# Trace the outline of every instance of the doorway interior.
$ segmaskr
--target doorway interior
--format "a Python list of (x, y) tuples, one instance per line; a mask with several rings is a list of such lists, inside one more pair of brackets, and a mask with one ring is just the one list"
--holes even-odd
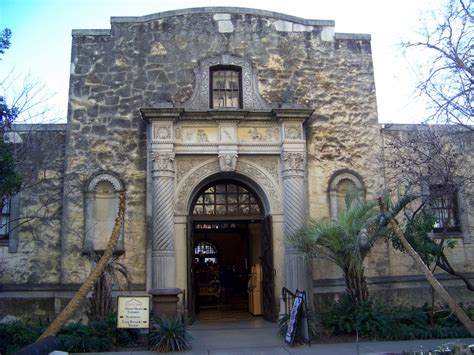
[[(190, 223), (190, 234), (188, 250), (190, 263), (188, 285), (190, 291), (189, 304), (189, 311), (200, 320), (246, 319), (258, 315), (263, 315), (262, 268), (262, 255), (268, 248), (263, 248), (263, 234), (264, 228), (262, 214), (263, 209), (259, 200), (249, 187), (233, 181), (222, 181), (206, 186), (200, 190), (194, 201)], [(259, 280), (255, 275), (260, 271)]]

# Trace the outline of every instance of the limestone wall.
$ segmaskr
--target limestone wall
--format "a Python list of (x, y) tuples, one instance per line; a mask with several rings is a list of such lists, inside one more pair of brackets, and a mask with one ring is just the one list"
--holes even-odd
[[(112, 18), (110, 30), (83, 30), (73, 31), (69, 120), (70, 132), (68, 143), (65, 186), (70, 193), (65, 200), (64, 222), (69, 225), (63, 229), (63, 249), (62, 282), (78, 283), (87, 274), (87, 264), (81, 253), (82, 241), (80, 237), (69, 237), (66, 229), (79, 230), (83, 224), (83, 209), (82, 190), (84, 182), (96, 171), (113, 171), (123, 180), (127, 190), (127, 204), (125, 238), (125, 258), (132, 271), (135, 283), (143, 283), (145, 278), (144, 250), (146, 246), (145, 187), (146, 168), (145, 125), (141, 122), (138, 109), (144, 107), (156, 107), (165, 103), (180, 107), (192, 94), (195, 78), (194, 71), (201, 60), (226, 53), (248, 59), (256, 69), (259, 93), (274, 107), (290, 104), (308, 108), (316, 108), (315, 120), (310, 125), (311, 139), (310, 156), (311, 160), (316, 151), (330, 149), (331, 137), (326, 144), (315, 135), (331, 135), (328, 130), (335, 129), (333, 133), (342, 141), (352, 138), (346, 145), (358, 144), (354, 130), (359, 130), (364, 137), (368, 136), (366, 125), (376, 123), (375, 94), (370, 49), (370, 37), (366, 35), (355, 36), (334, 34), (334, 22), (297, 19), (289, 16), (262, 11), (223, 8), (172, 12), (137, 18)], [(320, 168), (326, 170), (332, 167), (310, 164), (311, 185)], [(324, 188), (320, 185), (311, 192), (312, 197)], [(349, 157), (339, 164), (347, 168)]]

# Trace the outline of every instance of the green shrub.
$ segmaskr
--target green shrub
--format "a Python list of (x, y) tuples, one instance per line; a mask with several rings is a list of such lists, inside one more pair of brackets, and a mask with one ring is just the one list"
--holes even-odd
[[(369, 302), (363, 303), (358, 307), (352, 303), (349, 297), (341, 297), (326, 313), (322, 314), (321, 322), (326, 332), (330, 335), (353, 335), (357, 333), (362, 337), (372, 339), (397, 340), (423, 339), (469, 337), (469, 333), (448, 308), (437, 309), (432, 311), (428, 305), (420, 307), (394, 307), (390, 308), (376, 303)], [(433, 314), (433, 325), (430, 320), (430, 314)], [(468, 315), (471, 309), (467, 309)]]
[(172, 319), (155, 319), (154, 323), (150, 330), (149, 341), (151, 350), (154, 351), (164, 352), (189, 350), (191, 346), (189, 342), (192, 338), (188, 331), (186, 322), (177, 317)]
[(115, 324), (110, 320), (104, 321), (93, 321), (86, 325), (78, 322), (69, 324), (64, 327), (57, 336), (61, 340), (62, 344), (61, 350), (69, 352), (103, 352), (112, 349), (113, 345), (113, 337), (115, 328)]
[(0, 324), (0, 354), (11, 354), (32, 343), (41, 335), (45, 328), (43, 325), (36, 325), (26, 321), (18, 320)]

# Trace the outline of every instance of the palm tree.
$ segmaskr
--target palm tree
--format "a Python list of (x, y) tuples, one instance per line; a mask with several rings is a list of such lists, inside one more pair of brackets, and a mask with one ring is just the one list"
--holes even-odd
[(125, 211), (125, 191), (121, 191), (119, 198), (119, 205), (117, 215), (111, 235), (106, 248), (100, 259), (80, 288), (59, 315), (54, 320), (38, 339), (39, 340), (43, 339), (49, 336), (55, 336), (66, 322), (71, 318), (74, 313), (86, 297), (89, 292), (100, 277), (103, 271), (106, 267), (109, 261), (112, 256), (119, 237)]
[(376, 202), (358, 200), (354, 194), (348, 193), (345, 197), (345, 210), (340, 213), (337, 220), (330, 220), (326, 219), (320, 220), (310, 219), (292, 236), (288, 240), (289, 244), (309, 257), (320, 257), (331, 261), (340, 267), (343, 272), (347, 292), (356, 304), (360, 304), (368, 300), (368, 290), (363, 263), (368, 253), (376, 241), (385, 236), (387, 230), (385, 226), (379, 224), (379, 214)]

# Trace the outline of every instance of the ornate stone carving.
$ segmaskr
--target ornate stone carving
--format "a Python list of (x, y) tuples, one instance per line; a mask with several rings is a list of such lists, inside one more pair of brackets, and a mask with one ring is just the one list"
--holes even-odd
[[(278, 182), (274, 180), (270, 174), (263, 170), (255, 162), (238, 160), (237, 162), (235, 171), (248, 177), (257, 183), (265, 192), (271, 204), (272, 213), (282, 213), (282, 200), (281, 193)], [(193, 170), (183, 177), (177, 188), (176, 208), (176, 212), (184, 214), (186, 213), (186, 204), (191, 197), (190, 194), (202, 180), (212, 175), (220, 172), (220, 166), (217, 160), (213, 160), (199, 165), (196, 165)]]
[(302, 137), (301, 130), (299, 126), (289, 126), (285, 128), (285, 139), (293, 139), (291, 140), (301, 139)]
[(221, 141), (226, 142), (233, 142), (236, 140), (235, 133), (235, 128), (233, 127), (221, 127)]
[(250, 62), (242, 58), (227, 54), (223, 54), (217, 57), (208, 58), (201, 61), (199, 67), (195, 69), (195, 82), (193, 94), (189, 100), (184, 103), (184, 107), (190, 109), (209, 109), (210, 105), (209, 74), (209, 68), (216, 65), (234, 65), (242, 68), (242, 87), (243, 109), (269, 109), (270, 107), (263, 99), (258, 92), (257, 85), (257, 78), (253, 68)]
[(153, 166), (154, 171), (165, 171), (174, 172), (174, 168), (173, 166), (175, 155), (174, 153), (152, 153), (152, 158), (154, 163)]
[(265, 141), (278, 141), (279, 139), (280, 131), (279, 127), (270, 127), (266, 129), (265, 137)]
[(219, 156), (219, 163), (221, 171), (235, 171), (237, 162), (237, 154), (222, 154), (220, 155)]
[(251, 127), (247, 126), (239, 126), (238, 131), (239, 129), (239, 137), (242, 142), (265, 143), (276, 143), (280, 142), (280, 128), (276, 126), (256, 126)]
[(180, 127), (176, 127), (178, 128), (175, 128), (175, 135), (176, 139), (182, 139), (182, 131)]
[(278, 158), (270, 157), (247, 157), (246, 160), (248, 160), (260, 167), (264, 168), (271, 176), (273, 180), (278, 182), (280, 179), (279, 169)]
[(197, 141), (200, 143), (204, 143), (209, 141), (208, 137), (204, 130), (200, 129), (199, 129), (197, 133)]
[(249, 135), (251, 141), (262, 141), (263, 137), (261, 133), (259, 132), (257, 128), (253, 128), (248, 131)]
[(195, 157), (191, 160), (179, 158), (177, 161), (177, 166), (176, 177), (177, 183), (179, 183), (185, 174), (189, 172), (192, 168), (192, 167), (198, 163), (200, 162), (198, 160), (197, 163)]
[(155, 125), (154, 128), (153, 137), (154, 139), (163, 140), (167, 140), (172, 138), (170, 128), (172, 127), (161, 125)]
[(110, 174), (106, 173), (102, 173), (93, 177), (87, 185), (87, 191), (92, 192), (94, 191), (98, 183), (102, 181), (106, 181), (110, 183), (112, 185), (115, 192), (123, 191), (123, 187), (121, 181), (116, 177)]
[(301, 152), (283, 152), (281, 158), (282, 158), (283, 166), (283, 171), (291, 171), (295, 172), (304, 170), (305, 153)]

